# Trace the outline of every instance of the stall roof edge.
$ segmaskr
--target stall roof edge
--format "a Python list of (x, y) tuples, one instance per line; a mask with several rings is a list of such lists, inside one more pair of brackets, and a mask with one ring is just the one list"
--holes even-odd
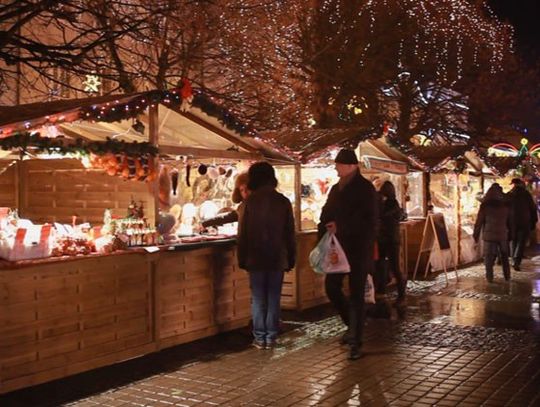
[[(78, 121), (85, 121), (80, 116), (81, 112), (94, 106), (100, 106), (111, 102), (128, 103), (137, 98), (154, 95), (158, 92), (166, 93), (170, 91), (159, 91), (154, 90), (129, 94), (118, 94), (75, 99), (68, 99), (11, 106), (0, 106), (0, 128), (9, 128), (11, 133), (36, 129), (48, 124), (63, 124)], [(215, 134), (255, 153), (260, 152), (266, 158), (286, 163), (295, 163), (296, 161), (278, 147), (269, 144), (264, 141), (258, 139), (258, 133), (253, 129), (237, 120), (234, 115), (205, 96), (202, 91), (196, 90), (197, 104), (193, 104), (185, 116), (191, 121), (190, 115), (194, 116), (196, 120), (207, 121)], [(161, 105), (178, 113), (183, 114), (180, 109), (159, 101)], [(57, 122), (49, 122), (49, 117), (64, 115), (67, 116)], [(212, 108), (207, 111), (201, 106), (202, 100)]]

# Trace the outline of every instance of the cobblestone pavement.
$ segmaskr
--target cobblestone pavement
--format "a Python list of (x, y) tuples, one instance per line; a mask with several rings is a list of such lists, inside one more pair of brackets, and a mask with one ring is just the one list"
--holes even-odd
[(391, 318), (368, 318), (365, 335), (364, 356), (355, 362), (347, 361), (347, 349), (338, 343), (344, 328), (327, 306), (307, 313), (285, 315), (287, 330), (276, 349), (270, 351), (251, 348), (249, 331), (241, 330), (167, 350), (154, 355), (0, 397), (0, 406), (199, 406), (429, 406), (540, 406), (540, 256), (524, 261), (522, 272), (513, 272), (511, 282), (505, 282), (499, 269), (494, 283), (488, 284), (483, 277), (483, 267), (478, 265), (459, 271), (460, 280), (451, 279), (447, 287), (443, 274), (427, 281), (409, 282), (407, 308), (397, 309), (391, 306), (392, 299), (372, 309), (372, 314)]

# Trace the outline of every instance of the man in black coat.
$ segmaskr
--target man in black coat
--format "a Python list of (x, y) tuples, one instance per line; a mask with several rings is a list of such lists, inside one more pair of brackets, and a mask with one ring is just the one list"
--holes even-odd
[(512, 243), (511, 248), (511, 255), (513, 259), (513, 265), (515, 270), (519, 272), (525, 247), (531, 231), (535, 229), (538, 220), (537, 207), (531, 195), (526, 189), (522, 180), (518, 178), (514, 178), (511, 182), (514, 188), (508, 194), (509, 204), (510, 202), (512, 224), (513, 226), (510, 238)]
[(376, 236), (376, 227), (378, 220), (378, 201), (376, 192), (372, 184), (360, 174), (357, 157), (353, 150), (347, 149), (342, 149), (335, 158), (336, 170), (340, 179), (331, 189), (327, 201), (322, 210), (319, 226), (320, 238), (327, 230), (334, 233), (344, 250), (351, 268), (349, 276), (350, 299), (346, 298), (343, 292), (343, 281), (346, 274), (327, 274), (325, 281), (326, 294), (337, 310), (342, 320), (348, 327), (348, 331), (344, 338), (344, 342), (350, 344), (350, 352), (349, 359), (359, 359), (365, 313), (364, 304), (364, 291), (368, 272), (373, 274), (374, 266), (374, 244)]

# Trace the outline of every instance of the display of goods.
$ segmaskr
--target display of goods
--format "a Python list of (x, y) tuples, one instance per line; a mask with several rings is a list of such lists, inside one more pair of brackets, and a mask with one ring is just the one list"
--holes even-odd
[(150, 227), (145, 219), (127, 218), (122, 219), (117, 219), (113, 221), (114, 225), (113, 229), (114, 231), (114, 235), (124, 241), (128, 247), (141, 246), (150, 246), (158, 244), (158, 236), (155, 228)]
[(155, 167), (155, 162), (153, 157), (149, 155), (144, 155), (137, 157), (128, 156), (127, 154), (119, 154), (107, 153), (109, 154), (100, 155), (90, 154), (90, 162), (93, 168), (103, 169), (108, 175), (115, 176), (120, 176), (127, 180), (148, 181), (152, 181), (158, 176)]
[(43, 258), (50, 257), (53, 239), (52, 232), (52, 225), (28, 225), (25, 227), (11, 227), (0, 230), (0, 257), (7, 260), (13, 261)]
[(79, 237), (76, 238), (68, 236), (64, 236), (57, 239), (55, 246), (52, 251), (52, 256), (58, 257), (61, 256), (66, 256), (87, 255), (96, 251), (95, 243), (85, 238)]

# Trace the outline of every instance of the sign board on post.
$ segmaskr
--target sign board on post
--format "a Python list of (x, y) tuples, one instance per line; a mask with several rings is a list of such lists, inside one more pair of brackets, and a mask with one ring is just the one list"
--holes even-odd
[(445, 222), (444, 215), (440, 213), (429, 213), (424, 228), (422, 239), (418, 256), (413, 276), (414, 281), (420, 265), (425, 266), (425, 272), (424, 277), (427, 276), (430, 264), (430, 259), (433, 254), (437, 255), (441, 260), (445, 274), (446, 280), (448, 285), (448, 280), (446, 264), (442, 258), (442, 253), (448, 250), (450, 251), (456, 277), (458, 278), (457, 268), (452, 251)]

